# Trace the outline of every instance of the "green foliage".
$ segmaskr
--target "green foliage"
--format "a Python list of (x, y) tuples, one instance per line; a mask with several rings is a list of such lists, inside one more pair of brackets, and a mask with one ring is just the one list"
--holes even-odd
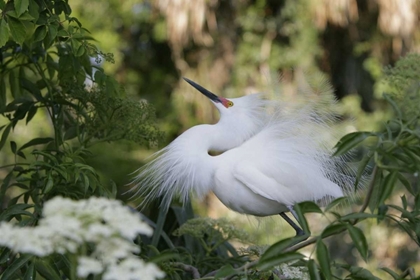
[(245, 231), (237, 229), (226, 219), (222, 218), (223, 219), (199, 218), (195, 218), (189, 220), (174, 232), (174, 235), (179, 236), (187, 234), (195, 238), (199, 239), (206, 251), (206, 255), (209, 255), (217, 248), (222, 244), (228, 241), (236, 239), (242, 242), (249, 242), (249, 236)]
[[(0, 189), (0, 221), (13, 221), (22, 226), (31, 226), (36, 225), (41, 214), (44, 202), (57, 195), (78, 199), (96, 196), (116, 197), (117, 191), (115, 184), (104, 184), (100, 179), (98, 172), (91, 166), (85, 163), (85, 159), (92, 156), (88, 148), (96, 143), (126, 139), (140, 144), (155, 145), (161, 136), (154, 123), (154, 110), (147, 102), (127, 99), (124, 89), (111, 77), (107, 75), (101, 67), (102, 63), (113, 63), (113, 56), (101, 51), (94, 45), (92, 36), (72, 14), (68, 1), (63, 0), (55, 1), (23, 0), (6, 1), (0, 0), (0, 113), (3, 117), (0, 128), (0, 148), (3, 153), (11, 153), (15, 161), (1, 167), (3, 177)], [(37, 275), (41, 275), (48, 279), (61, 279), (66, 273), (66, 259), (59, 257), (53, 261), (39, 260), (30, 256), (20, 255), (3, 248), (0, 251), (0, 274), (2, 279), (33, 278)], [(42, 126), (44, 133), (27, 140), (22, 144), (14, 139), (13, 132), (22, 126), (31, 127), (45, 117), (46, 121)]]

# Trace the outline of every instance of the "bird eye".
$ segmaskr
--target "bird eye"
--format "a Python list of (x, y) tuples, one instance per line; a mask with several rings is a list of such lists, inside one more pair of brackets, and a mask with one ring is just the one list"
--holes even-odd
[(228, 107), (231, 107), (235, 104), (231, 101), (228, 102)]

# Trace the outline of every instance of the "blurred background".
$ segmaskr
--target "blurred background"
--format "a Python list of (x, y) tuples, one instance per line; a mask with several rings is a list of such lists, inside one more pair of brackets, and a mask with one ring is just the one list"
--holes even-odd
[[(297, 83), (304, 72), (322, 72), (328, 75), (339, 103), (342, 119), (352, 121), (343, 123), (344, 131), (379, 129), (391, 114), (382, 97), (383, 93), (380, 82), (384, 67), (391, 65), (407, 53), (420, 51), (420, 32), (418, 28), (420, 7), (419, 2), (414, 0), (219, 0), (160, 0), (150, 1), (128, 0), (100, 0), (92, 1), (72, 0), (73, 12), (92, 33), (103, 51), (114, 53), (115, 64), (104, 64), (105, 70), (123, 84), (131, 98), (146, 100), (154, 105), (161, 130), (165, 132), (165, 141), (148, 150), (131, 143), (114, 143), (97, 146), (94, 154), (100, 155), (90, 160), (90, 164), (103, 171), (105, 177), (115, 181), (122, 191), (130, 179), (129, 173), (140, 167), (148, 155), (164, 146), (189, 127), (201, 123), (216, 123), (218, 115), (212, 104), (181, 79), (184, 75), (223, 97), (233, 97), (270, 90), (279, 91), (285, 95), (294, 95)], [(361, 261), (349, 237), (344, 235), (329, 240), (332, 250), (332, 257), (372, 269), (381, 275), (377, 268), (383, 266), (393, 267), (404, 271), (409, 264), (420, 263), (420, 257), (416, 245), (397, 229), (376, 227), (367, 223), (360, 225), (369, 239), (371, 261), (367, 264)], [(228, 216), (240, 227), (247, 229), (256, 242), (262, 244), (273, 243), (286, 235), (293, 236), (293, 231), (276, 217), (263, 221), (230, 212), (210, 195), (204, 202), (194, 204), (197, 214), (215, 217)], [(319, 215), (311, 219), (314, 231), (322, 229), (322, 219)], [(281, 79), (281, 89), (276, 87)]]
[[(125, 88), (130, 98), (146, 100), (154, 105), (160, 129), (165, 133), (165, 140), (149, 148), (126, 142), (103, 144), (92, 147), (95, 156), (87, 161), (103, 174), (104, 180), (114, 180), (123, 193), (131, 178), (130, 174), (144, 163), (146, 157), (167, 144), (189, 127), (201, 123), (215, 123), (218, 118), (217, 112), (210, 102), (181, 79), (186, 76), (219, 95), (231, 97), (270, 90), (280, 91), (281, 94), (293, 96), (299, 80), (305, 72), (322, 72), (328, 75), (339, 103), (345, 132), (379, 129), (391, 114), (382, 97), (383, 91), (380, 81), (384, 67), (390, 66), (407, 53), (420, 51), (420, 29), (416, 28), (419, 22), (420, 3), (415, 0), (192, 0), (89, 0), (71, 0), (71, 6), (74, 14), (93, 35), (102, 51), (114, 53), (115, 63), (103, 65), (107, 73), (114, 76)], [(381, 230), (364, 222), (361, 227), (367, 235), (371, 250), (372, 262), (359, 265), (375, 269), (381, 266), (390, 266), (404, 271), (409, 263), (420, 262), (420, 257), (416, 245), (396, 229)], [(198, 214), (214, 217), (228, 216), (241, 227), (247, 228), (258, 243), (271, 243), (286, 235), (291, 236), (294, 232), (274, 218), (275, 222), (258, 221), (228, 211), (210, 195), (204, 202), (193, 204)], [(330, 242), (336, 250), (331, 255), (353, 264), (359, 261), (348, 237), (340, 236)], [(44, 120), (39, 119), (39, 131), (32, 133), (48, 133)], [(316, 215), (312, 224), (314, 229), (321, 229), (320, 217)], [(32, 132), (21, 130), (21, 136)]]

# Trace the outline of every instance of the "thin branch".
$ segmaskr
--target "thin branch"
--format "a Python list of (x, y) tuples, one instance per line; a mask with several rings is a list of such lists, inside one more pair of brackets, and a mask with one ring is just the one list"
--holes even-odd
[(174, 266), (175, 267), (177, 267), (187, 272), (190, 272), (192, 274), (193, 278), (193, 279), (197, 279), (201, 278), (200, 274), (197, 268), (193, 266), (178, 262), (174, 262), (170, 264)]
[(373, 170), (373, 177), (369, 185), (368, 191), (365, 199), (361, 209), (360, 209), (359, 213), (361, 213), (365, 211), (369, 204), (373, 191), (376, 180), (378, 173), (378, 168), (376, 164)]

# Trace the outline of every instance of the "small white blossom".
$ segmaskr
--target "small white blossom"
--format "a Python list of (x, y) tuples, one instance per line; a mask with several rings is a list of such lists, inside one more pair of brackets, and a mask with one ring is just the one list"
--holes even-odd
[(86, 277), (91, 274), (95, 275), (104, 273), (103, 279), (154, 279), (163, 277), (164, 273), (154, 264), (146, 263), (133, 254), (140, 252), (138, 245), (133, 244), (133, 239), (139, 234), (152, 235), (152, 229), (149, 225), (142, 221), (139, 214), (130, 210), (119, 201), (102, 198), (92, 197), (86, 200), (75, 201), (66, 198), (56, 197), (44, 203), (43, 215), (37, 227), (18, 227), (8, 223), (0, 223), (0, 246), (8, 247), (16, 252), (27, 253), (40, 257), (44, 257), (53, 253), (64, 254), (68, 253), (77, 254), (81, 252), (83, 247), (92, 246), (93, 250), (92, 254), (78, 256), (78, 262), (77, 273), (79, 277)]
[(155, 264), (151, 263), (145, 263), (143, 260), (135, 258), (126, 258), (117, 265), (113, 265), (109, 267), (106, 271), (103, 276), (103, 280), (134, 280), (138, 279), (147, 280), (152, 280), (164, 277), (165, 274), (161, 271), (159, 269)]
[(104, 269), (104, 267), (101, 262), (93, 258), (87, 257), (79, 257), (78, 262), (77, 273), (78, 277), (86, 277), (90, 274), (94, 274), (93, 275), (102, 273)]

